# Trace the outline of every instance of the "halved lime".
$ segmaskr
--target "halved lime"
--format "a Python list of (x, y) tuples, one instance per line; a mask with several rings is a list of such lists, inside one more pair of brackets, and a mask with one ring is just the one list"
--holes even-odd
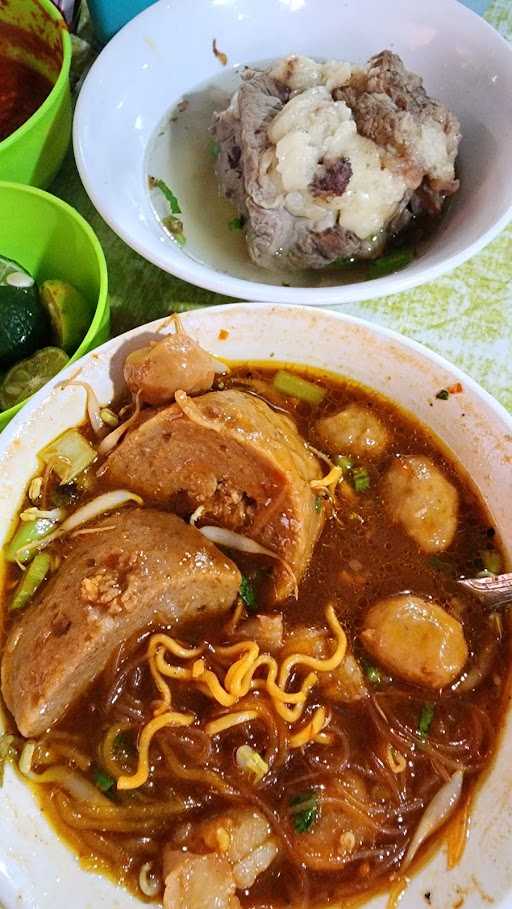
[(40, 299), (49, 316), (52, 327), (54, 343), (63, 348), (68, 353), (72, 355), (83, 339), (89, 327), (92, 315), (88, 302), (75, 287), (63, 281), (56, 279), (44, 281), (40, 289)]
[(37, 391), (68, 363), (69, 357), (62, 349), (54, 347), (45, 347), (38, 351), (31, 357), (21, 361), (11, 368), (6, 375), (0, 387), (0, 407), (5, 410), (19, 403)]
[(0, 258), (0, 367), (6, 367), (30, 354), (49, 341), (49, 326), (45, 312), (40, 303), (37, 287), (31, 275), (14, 262)]

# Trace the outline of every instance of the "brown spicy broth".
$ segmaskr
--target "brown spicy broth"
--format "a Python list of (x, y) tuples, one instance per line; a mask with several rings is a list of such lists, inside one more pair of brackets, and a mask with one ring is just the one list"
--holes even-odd
[[(275, 818), (295, 858), (286, 849), (249, 891), (237, 892), (243, 907), (275, 907), (298, 905), (309, 894), (312, 904), (323, 904), (388, 886), (425, 806), (452, 771), (445, 762), (431, 761), (430, 744), (473, 768), (464, 781), (467, 798), (479, 772), (489, 761), (502, 717), (507, 666), (508, 637), (505, 631), (490, 674), (474, 692), (457, 696), (448, 690), (440, 695), (389, 677), (379, 684), (367, 683), (373, 698), (347, 705), (331, 704), (336, 740), (334, 747), (314, 744), (291, 753), (284, 766), (256, 787), (250, 786), (235, 766), (234, 752), (244, 742), (263, 752), (268, 742), (256, 723), (238, 727), (216, 738), (206, 760), (187, 741), (186, 732), (162, 732), (185, 765), (220, 772), (238, 788), (240, 796), (229, 800), (200, 785), (177, 780), (165, 770), (159, 750), (152, 754), (156, 770), (144, 790), (111, 795), (113, 803), (136, 804), (165, 801), (173, 791), (193, 800), (195, 807), (183, 818), (192, 822), (247, 802)], [(488, 619), (480, 605), (456, 586), (455, 577), (481, 571), (480, 551), (498, 546), (478, 496), (424, 428), (386, 400), (355, 385), (298, 368), (296, 372), (323, 385), (328, 391), (322, 403), (314, 408), (289, 398), (279, 399), (279, 407), (290, 412), (304, 437), (314, 442), (313, 425), (317, 418), (357, 400), (371, 407), (384, 420), (392, 439), (388, 450), (375, 464), (365, 463), (370, 475), (370, 489), (358, 495), (356, 505), (339, 508), (337, 521), (328, 519), (296, 601), (291, 598), (268, 611), (282, 611), (287, 631), (299, 625), (325, 627), (324, 608), (328, 601), (334, 602), (355, 657), (364, 664), (365, 655), (357, 637), (366, 608), (379, 598), (405, 590), (428, 596), (453, 609), (459, 609), (472, 659), (488, 638)], [(379, 482), (395, 454), (422, 453), (434, 459), (459, 492), (459, 528), (450, 549), (434, 559), (422, 553), (400, 527), (389, 522), (379, 497)], [(359, 858), (334, 871), (305, 869), (301, 861), (316, 830), (294, 835), (289, 819), (289, 799), (312, 790), (322, 794), (322, 787), (350, 772), (362, 778), (379, 828), (370, 846), (354, 849)], [(144, 721), (150, 720), (155, 691), (144, 657), (148, 634), (127, 643), (80, 703), (75, 704), (56, 729), (73, 735), (96, 769), (102, 765), (98, 756), (106, 729), (122, 717), (129, 697), (144, 701)], [(150, 861), (160, 870), (162, 846), (171, 840), (180, 822), (173, 816), (151, 836), (79, 830), (69, 823), (57, 786), (35, 786), (41, 806), (60, 834), (76, 850), (87, 868), (100, 868), (144, 899), (137, 885), (142, 863)], [(424, 703), (434, 704), (434, 717), (424, 749), (418, 748), (400, 779), (382, 768), (383, 734), (374, 702), (414, 732)], [(171, 632), (185, 642), (227, 643), (223, 622), (200, 621)], [(196, 710), (204, 721), (219, 710), (200, 694), (176, 683), (172, 688), (175, 708)], [(223, 384), (262, 390), (261, 382), (271, 381), (275, 368), (238, 366)], [(128, 666), (128, 681), (118, 701), (106, 709), (108, 698)], [(134, 768), (136, 732), (125, 734), (121, 747)], [(231, 555), (245, 573), (262, 566), (261, 560)], [(306, 717), (322, 700), (322, 694), (313, 688)], [(258, 611), (267, 609), (262, 587)], [(100, 480), (87, 498), (103, 490)]]

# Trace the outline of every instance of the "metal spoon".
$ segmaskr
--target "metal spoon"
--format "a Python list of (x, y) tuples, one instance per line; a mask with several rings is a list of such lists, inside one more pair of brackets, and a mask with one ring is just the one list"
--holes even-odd
[(490, 609), (498, 608), (512, 603), (512, 573), (505, 573), (500, 575), (469, 579), (462, 579), (458, 580), (458, 584), (470, 590), (479, 600), (479, 601)]

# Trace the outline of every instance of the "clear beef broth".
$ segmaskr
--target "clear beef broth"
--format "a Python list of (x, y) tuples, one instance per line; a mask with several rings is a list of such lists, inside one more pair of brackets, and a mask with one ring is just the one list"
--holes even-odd
[[(218, 813), (249, 806), (268, 817), (280, 842), (280, 855), (250, 888), (236, 891), (244, 908), (337, 904), (341, 898), (390, 886), (426, 805), (459, 765), (465, 769), (463, 806), (479, 776), (491, 759), (504, 708), (509, 645), (506, 621), (500, 624), (501, 639), (496, 639), (492, 668), (476, 690), (457, 694), (457, 684), (438, 692), (419, 687), (376, 667), (358, 637), (369, 605), (401, 590), (432, 598), (461, 619), (472, 663), (476, 660), (489, 637), (489, 618), (482, 606), (457, 586), (455, 578), (482, 570), (481, 552), (500, 548), (482, 505), (468, 483), (425, 430), (390, 403), (355, 385), (298, 369), (298, 374), (320, 383), (328, 392), (316, 408), (283, 396), (278, 406), (292, 416), (304, 438), (318, 445), (314, 424), (320, 416), (335, 412), (353, 402), (364, 403), (378, 415), (388, 430), (390, 442), (386, 455), (360, 464), (369, 471), (369, 487), (327, 520), (297, 597), (277, 604), (269, 603), (266, 576), (272, 565), (266, 557), (230, 554), (247, 576), (257, 576), (257, 615), (282, 613), (285, 629), (325, 627), (324, 605), (334, 603), (352, 653), (364, 672), (368, 696), (352, 703), (336, 703), (314, 688), (306, 715), (321, 703), (328, 703), (332, 741), (282, 751), (285, 723), (277, 720), (273, 742), (268, 731), (257, 723), (238, 726), (209, 740), (184, 729), (163, 730), (151, 753), (152, 770), (147, 784), (133, 792), (107, 792), (113, 806), (138, 806), (147, 812), (144, 829), (109, 829), (86, 820), (56, 783), (35, 788), (43, 810), (89, 868), (101, 868), (141, 897), (139, 871), (145, 862), (161, 877), (162, 848), (169, 843), (197, 848), (190, 830)], [(133, 768), (138, 733), (151, 717), (156, 692), (145, 657), (150, 632), (167, 630), (186, 644), (226, 644), (233, 640), (226, 620), (201, 619), (176, 629), (152, 628), (123, 645), (102, 675), (45, 739), (49, 746), (62, 736), (90, 759), (89, 779), (106, 772), (102, 757), (106, 731), (116, 727), (121, 761)], [(388, 515), (381, 500), (381, 480), (396, 454), (426, 454), (458, 490), (459, 502), (458, 530), (451, 546), (438, 556), (427, 556)], [(276, 407), (272, 367), (237, 366), (221, 384), (256, 392)], [(242, 744), (280, 756), (267, 776), (253, 786), (238, 770), (233, 756)], [(434, 711), (425, 737), (408, 752), (406, 768), (395, 775), (385, 762), (386, 748), (399, 746), (391, 730), (406, 729), (408, 740), (414, 739), (426, 705)], [(174, 709), (194, 711), (204, 721), (219, 713), (215, 705), (192, 686), (172, 684)], [(290, 806), (314, 793), (318, 811), (310, 828), (297, 830)], [(188, 802), (180, 815), (156, 820), (156, 812), (175, 795)], [(333, 843), (328, 825), (332, 805), (348, 819)], [(207, 772), (216, 773), (231, 788), (228, 794), (207, 783)], [(167, 762), (165, 746), (177, 757), (179, 773)], [(86, 493), (89, 498), (106, 489), (102, 479)], [(53, 547), (65, 560), (67, 543)], [(6, 622), (16, 623), (17, 615), (9, 614)], [(342, 850), (353, 848), (348, 861)]]
[[(242, 230), (235, 228), (234, 223), (238, 218), (238, 212), (220, 193), (215, 172), (215, 145), (209, 132), (214, 112), (224, 109), (239, 83), (238, 69), (233, 69), (203, 84), (188, 94), (160, 123), (149, 145), (146, 157), (146, 176), (163, 179), (174, 192), (180, 203), (186, 244), (183, 250), (196, 260), (238, 278), (264, 283), (296, 287), (326, 287), (364, 281), (372, 277), (365, 262), (340, 263), (328, 266), (323, 269), (294, 271), (281, 266), (277, 255), (274, 270), (267, 270), (256, 265), (249, 256)], [(434, 233), (439, 229), (441, 216), (414, 216), (407, 230), (390, 240), (387, 252), (409, 249), (420, 255)], [(159, 190), (155, 188), (149, 190), (155, 215), (163, 224), (169, 213), (168, 204)]]

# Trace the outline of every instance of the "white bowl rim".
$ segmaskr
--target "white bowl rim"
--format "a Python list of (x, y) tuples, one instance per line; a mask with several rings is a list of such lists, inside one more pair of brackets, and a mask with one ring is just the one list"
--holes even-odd
[[(362, 327), (385, 339), (396, 342), (401, 346), (419, 354), (453, 375), (464, 387), (471, 388), (472, 392), (512, 430), (512, 414), (471, 376), (459, 367), (427, 346), (399, 332), (382, 325), (354, 315), (324, 309), (320, 315), (335, 322), (340, 321), (345, 324)], [(31, 398), (18, 414), (13, 418), (0, 435), (0, 454), (20, 432), (27, 417), (37, 410), (40, 404), (56, 386), (61, 385), (82, 366), (85, 360), (96, 358), (109, 350), (109, 346), (135, 337), (146, 330), (156, 331), (163, 326), (169, 323), (170, 316), (164, 316), (111, 338), (62, 370)], [(274, 304), (264, 301), (242, 301), (203, 307), (190, 313), (196, 316), (213, 309), (218, 314), (232, 312), (240, 309), (250, 311), (272, 311)], [(284, 309), (291, 311), (309, 309), (308, 304), (285, 304)], [(187, 312), (178, 314), (186, 322)]]
[[(427, 267), (424, 276), (413, 275), (406, 268), (381, 278), (350, 284), (316, 288), (298, 287), (291, 288), (242, 279), (217, 270), (185, 255), (176, 256), (172, 261), (160, 253), (157, 247), (133, 237), (102, 203), (101, 197), (91, 180), (80, 140), (82, 109), (86, 103), (88, 82), (94, 78), (99, 56), (87, 74), (76, 103), (73, 125), (73, 143), (76, 165), (84, 187), (94, 206), (111, 229), (131, 248), (162, 270), (199, 287), (237, 299), (316, 306), (360, 302), (404, 292), (433, 281), (461, 265), (490, 243), (512, 220), (512, 202), (491, 227), (466, 247), (435, 265)], [(494, 40), (512, 55), (512, 45), (484, 18), (458, 0), (442, 0), (444, 7), (451, 7), (454, 13), (477, 20), (482, 29), (493, 35)], [(105, 49), (123, 40), (125, 35), (138, 30), (145, 19), (160, 5), (168, 4), (168, 0), (158, 0), (126, 24), (111, 40)]]

